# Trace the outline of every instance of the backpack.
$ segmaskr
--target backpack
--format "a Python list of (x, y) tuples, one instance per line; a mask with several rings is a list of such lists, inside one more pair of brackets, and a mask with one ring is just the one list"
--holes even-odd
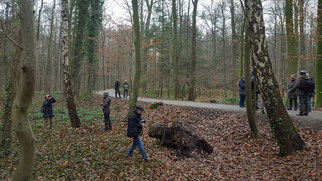
[(305, 83), (302, 88), (303, 92), (307, 93), (308, 94), (314, 92), (315, 87), (314, 82), (312, 79), (305, 79), (304, 83), (305, 81)]

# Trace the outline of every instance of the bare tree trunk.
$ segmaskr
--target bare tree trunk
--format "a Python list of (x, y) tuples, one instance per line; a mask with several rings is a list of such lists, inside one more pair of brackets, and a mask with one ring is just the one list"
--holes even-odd
[(47, 61), (46, 74), (45, 89), (48, 94), (51, 89), (51, 85), (53, 84), (51, 80), (52, 58), (52, 52), (53, 52), (52, 48), (54, 25), (54, 19), (56, 3), (56, 0), (54, 0), (52, 10), (50, 24), (50, 32), (48, 42)]
[[(3, 108), (2, 120), (3, 126), (0, 133), (1, 133), (1, 139), (0, 152), (3, 152), (0, 155), (6, 156), (10, 153), (11, 149), (12, 141), (12, 107), (14, 100), (16, 96), (16, 83), (19, 82), (18, 77), (18, 72), (17, 68), (19, 65), (21, 58), (22, 49), (20, 47), (16, 47), (16, 52), (11, 64), (10, 76), (7, 80), (5, 94), (5, 100)], [(22, 31), (18, 30), (18, 44), (21, 44), (21, 32)]]
[(245, 72), (246, 93), (246, 100), (247, 114), (250, 131), (251, 138), (256, 139), (260, 137), (259, 131), (256, 123), (255, 108), (255, 99), (252, 98), (253, 92), (252, 94), (251, 83), (251, 76), (250, 72), (251, 72), (250, 66), (251, 68), (250, 57), (250, 44), (248, 22), (246, 22), (245, 36), (245, 40), (246, 44), (245, 45), (245, 69), (244, 74)]
[(292, 121), (289, 116), (286, 110), (279, 92), (278, 84), (274, 75), (268, 52), (268, 47), (267, 42), (265, 36), (265, 29), (263, 17), (263, 10), (261, 0), (246, 0), (246, 12), (248, 12), (249, 22), (249, 29), (251, 50), (252, 58), (254, 69), (256, 69), (255, 74), (256, 79), (259, 84), (259, 88), (261, 92), (273, 134), (277, 140), (277, 142), (280, 148), (280, 155), (286, 155), (291, 153), (297, 150), (303, 149), (305, 144), (295, 128)]
[(299, 16), (300, 34), (300, 64), (299, 68), (307, 70), (307, 62), (305, 58), (305, 40), (304, 23), (304, 18), (305, 14), (304, 5), (304, 0), (299, 0)]
[(131, 98), (130, 103), (129, 114), (134, 111), (135, 108), (137, 103), (137, 98), (139, 93), (139, 89), (141, 73), (141, 50), (140, 31), (139, 19), (138, 10), (138, 1), (136, 0), (132, 0), (133, 12), (133, 26), (135, 38), (134, 40), (135, 50), (135, 60), (136, 58), (135, 67), (135, 75), (133, 85), (133, 90), (131, 93)]
[(174, 94), (175, 99), (178, 99), (180, 95), (179, 96), (180, 92), (179, 75), (179, 61), (178, 48), (178, 44), (177, 23), (177, 15), (176, 0), (172, 0), (172, 8), (173, 26), (173, 54), (172, 58), (174, 62), (174, 76), (175, 92), (175, 96)]
[(13, 105), (12, 116), (13, 126), (17, 135), (17, 136), (21, 150), (21, 153), (19, 159), (19, 165), (16, 171), (14, 176), (14, 180), (31, 180), (32, 176), (32, 172), (34, 164), (35, 152), (35, 139), (30, 123), (28, 119), (28, 109), (32, 103), (32, 99), (35, 93), (35, 75), (36, 49), (35, 28), (33, 10), (33, 0), (23, 0), (19, 2), (19, 6), (21, 14), (21, 25), (22, 45), (23, 49), (22, 54), (22, 73), (19, 88)]
[(191, 61), (190, 76), (189, 91), (188, 100), (194, 101), (196, 97), (195, 94), (195, 88), (196, 70), (196, 37), (197, 29), (196, 24), (197, 10), (198, 0), (192, 0), (193, 4), (193, 8), (192, 23), (192, 54)]
[(69, 115), (72, 127), (80, 127), (80, 120), (77, 114), (76, 106), (75, 106), (71, 80), (69, 64), (68, 55), (68, 39), (69, 35), (68, 30), (68, 0), (61, 0), (62, 6), (61, 14), (62, 18), (62, 60), (64, 79), (64, 92), (66, 99)]
[(234, 0), (231, 0), (231, 19), (232, 37), (232, 86), (232, 92), (233, 97), (235, 97), (239, 94), (237, 94), (238, 90), (236, 84), (237, 80), (238, 82), (237, 63), (237, 50), (238, 40), (236, 30), (235, 17), (235, 13)]
[(38, 15), (37, 26), (37, 33), (36, 40), (38, 41), (39, 40), (40, 30), (41, 16), (42, 11), (43, 7), (43, 0), (41, 0), (41, 3)]
[(297, 73), (298, 66), (297, 51), (297, 43), (296, 38), (294, 33), (293, 22), (293, 0), (286, 0), (286, 4), (285, 9), (286, 7), (285, 14), (286, 22), (287, 38), (288, 56), (287, 71), (288, 75), (295, 74)]

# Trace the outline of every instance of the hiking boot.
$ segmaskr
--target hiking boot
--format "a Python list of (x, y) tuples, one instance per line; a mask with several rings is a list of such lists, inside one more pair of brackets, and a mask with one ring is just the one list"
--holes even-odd
[(304, 114), (296, 114), (296, 116), (304, 116)]

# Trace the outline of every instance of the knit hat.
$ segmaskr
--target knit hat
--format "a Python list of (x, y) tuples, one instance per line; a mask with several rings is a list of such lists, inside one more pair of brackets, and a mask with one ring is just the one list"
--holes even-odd
[(136, 110), (139, 110), (144, 111), (144, 108), (140, 106), (136, 106)]

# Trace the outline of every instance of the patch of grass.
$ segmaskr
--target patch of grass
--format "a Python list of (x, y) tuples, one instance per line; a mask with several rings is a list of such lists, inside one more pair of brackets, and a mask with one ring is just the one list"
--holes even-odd
[(220, 101), (219, 102), (219, 103), (224, 104), (238, 104), (239, 102), (239, 97), (228, 97), (230, 98), (226, 98)]

